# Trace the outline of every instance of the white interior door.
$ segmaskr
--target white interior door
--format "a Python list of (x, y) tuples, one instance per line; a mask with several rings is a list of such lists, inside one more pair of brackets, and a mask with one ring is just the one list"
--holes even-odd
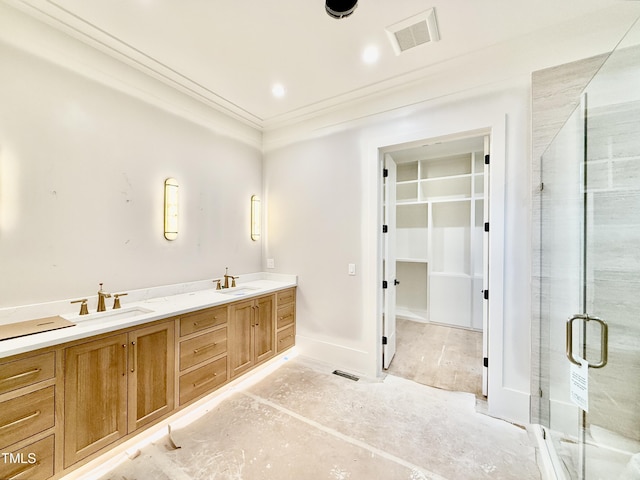
[(387, 175), (384, 179), (384, 192), (383, 223), (386, 227), (386, 231), (383, 235), (384, 252), (383, 267), (383, 279), (388, 287), (383, 289), (384, 314), (383, 327), (383, 368), (388, 368), (396, 351), (396, 287), (397, 283), (396, 274), (396, 186), (397, 170), (396, 163), (389, 155), (385, 155), (384, 163)]
[[(485, 161), (484, 166), (484, 173), (483, 177), (484, 183), (483, 220), (485, 225), (489, 224), (490, 174), (490, 162)], [(483, 260), (483, 293), (488, 291), (489, 287), (489, 233), (486, 228), (484, 232), (483, 250), (482, 254)], [(482, 314), (483, 332), (483, 359), (488, 359), (488, 338), (489, 316), (489, 302), (486, 295), (483, 304)], [(483, 360), (482, 379), (482, 395), (488, 396), (488, 361)], [(490, 136), (484, 136), (484, 151), (485, 159), (490, 155)]]

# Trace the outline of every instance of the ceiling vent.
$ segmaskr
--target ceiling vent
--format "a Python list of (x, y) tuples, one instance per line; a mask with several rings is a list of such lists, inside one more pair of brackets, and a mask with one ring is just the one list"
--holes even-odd
[(405, 51), (423, 44), (438, 41), (440, 38), (437, 26), (435, 14), (435, 10), (432, 8), (424, 12), (411, 17), (386, 28), (386, 30), (396, 54), (399, 55)]

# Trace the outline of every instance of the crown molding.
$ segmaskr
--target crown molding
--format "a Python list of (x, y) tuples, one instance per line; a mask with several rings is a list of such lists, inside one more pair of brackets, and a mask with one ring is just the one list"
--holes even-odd
[(60, 31), (157, 79), (196, 99), (201, 102), (253, 127), (258, 129), (262, 128), (263, 119), (212, 91), (205, 86), (183, 74), (177, 70), (128, 44), (122, 39), (105, 31), (62, 7), (52, 0), (3, 0), (7, 3)]

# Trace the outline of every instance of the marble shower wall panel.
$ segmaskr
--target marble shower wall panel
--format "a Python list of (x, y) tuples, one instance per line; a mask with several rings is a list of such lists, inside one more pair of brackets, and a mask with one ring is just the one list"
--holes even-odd
[[(544, 397), (548, 400), (549, 388), (548, 377), (541, 376), (541, 372), (548, 372), (549, 356), (540, 355), (541, 347), (549, 344), (549, 329), (541, 329), (540, 318), (545, 313), (540, 310), (542, 295), (551, 288), (547, 281), (541, 278), (540, 252), (541, 234), (541, 181), (542, 155), (549, 146), (580, 101), (580, 94), (606, 59), (608, 55), (599, 55), (590, 58), (534, 72), (532, 76), (532, 117), (531, 121), (532, 135), (532, 174), (531, 178), (532, 204), (532, 251), (531, 350), (531, 392), (543, 392)], [(549, 406), (548, 401), (541, 401), (541, 395), (531, 394), (531, 423), (542, 423), (549, 418)]]
[[(640, 206), (640, 100), (598, 107), (589, 111), (587, 146), (588, 190), (591, 200), (587, 250), (587, 266), (588, 288), (590, 289), (588, 311), (609, 323), (609, 362), (604, 369), (591, 371), (589, 423), (634, 440), (640, 440), (640, 411), (637, 406), (637, 400), (640, 396), (640, 327), (640, 298), (638, 294), (640, 288)], [(597, 342), (599, 331), (592, 334), (588, 355), (598, 358), (600, 354)], [(624, 68), (624, 64), (616, 64), (616, 68)], [(622, 53), (626, 58), (631, 50)], [(639, 58), (637, 48), (634, 55)]]

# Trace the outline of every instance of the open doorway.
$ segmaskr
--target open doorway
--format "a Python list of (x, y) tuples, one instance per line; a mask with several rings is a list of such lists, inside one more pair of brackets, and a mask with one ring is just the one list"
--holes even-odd
[(385, 153), (384, 204), (383, 210), (384, 224), (383, 274), (386, 281), (384, 299), (384, 333), (383, 364), (387, 372), (428, 385), (449, 390), (470, 392), (479, 397), (487, 396), (487, 353), (488, 283), (488, 242), (489, 238), (488, 201), (489, 136), (476, 134), (442, 141), (428, 141), (399, 146)]

